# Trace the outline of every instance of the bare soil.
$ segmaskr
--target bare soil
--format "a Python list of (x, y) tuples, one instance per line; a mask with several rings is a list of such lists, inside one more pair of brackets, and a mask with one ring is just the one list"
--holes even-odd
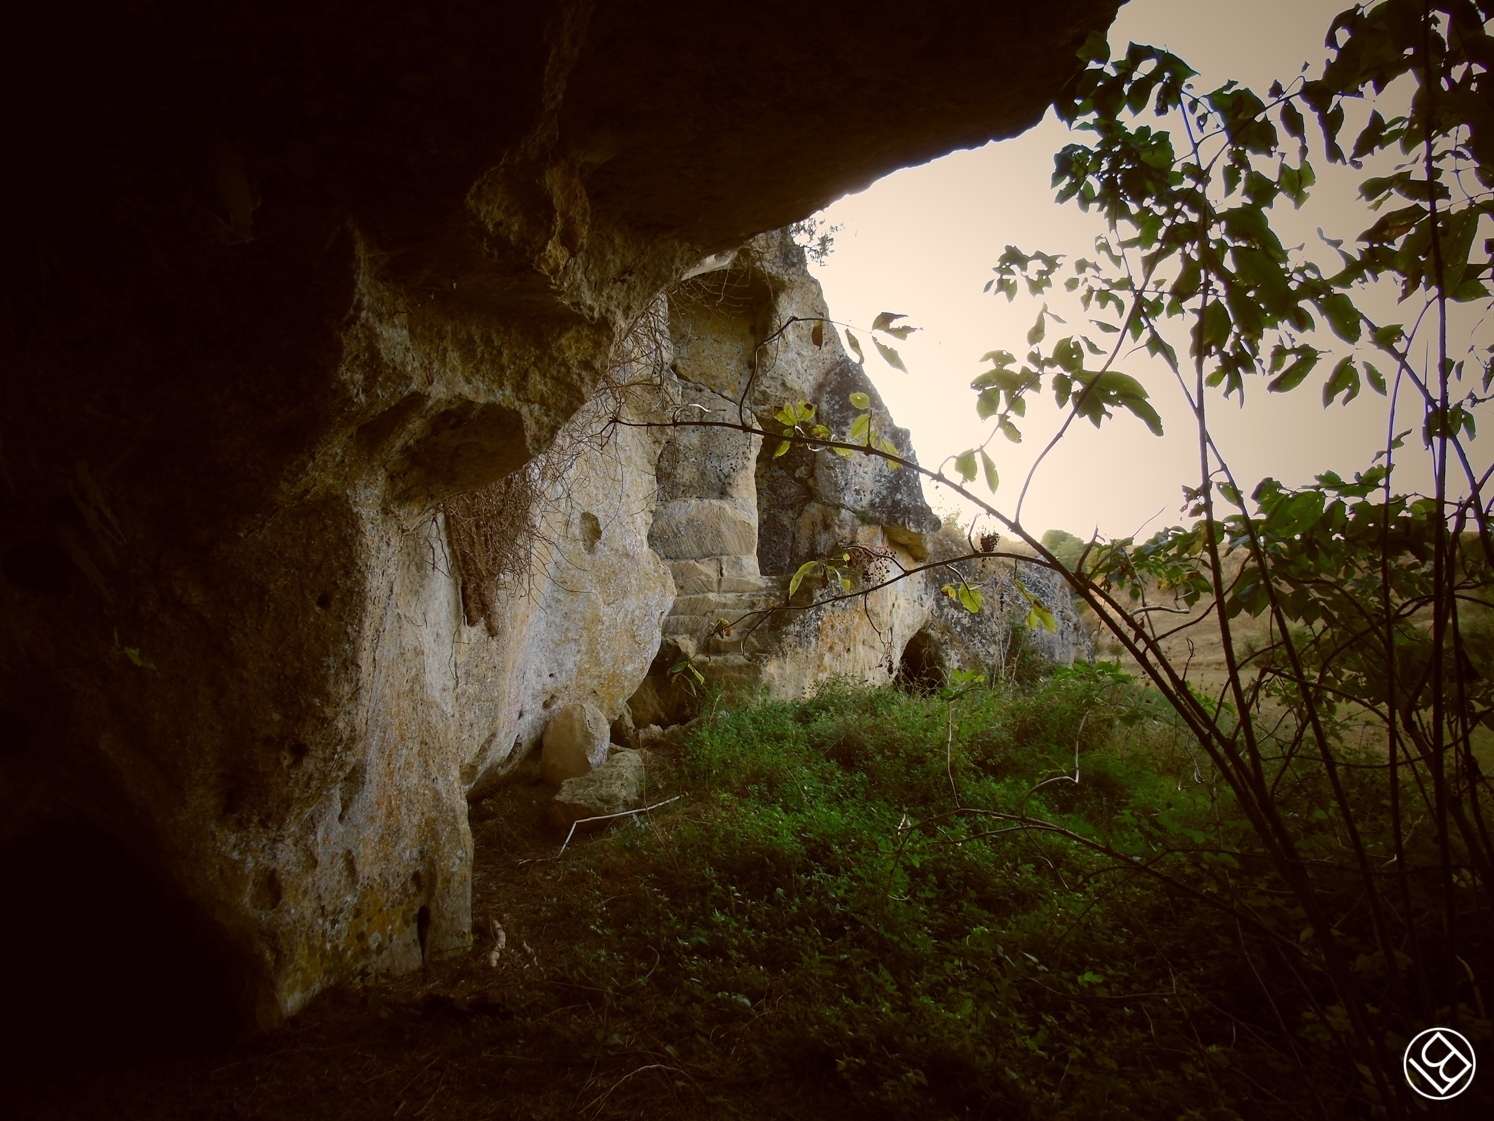
[[(605, 883), (593, 862), (554, 860), (562, 838), (546, 820), (547, 788), (512, 784), (474, 808), (474, 947), (410, 975), (333, 988), (282, 1028), (211, 1054), (126, 1058), (103, 1052), (0, 1067), (0, 1118), (243, 1121), (403, 1118), (744, 1117), (824, 1117), (837, 1112), (830, 1094), (805, 1084), (779, 1088), (736, 1072), (698, 1068), (680, 1059), (656, 1021), (644, 1023), (616, 1019), (608, 991), (576, 982), (550, 967), (554, 948), (577, 939), (603, 940), (598, 929), (575, 929), (577, 895), (604, 903), (629, 889), (625, 870), (610, 862)], [(494, 964), (495, 922), (501, 926), (507, 943)], [(595, 843), (583, 836), (571, 846)]]

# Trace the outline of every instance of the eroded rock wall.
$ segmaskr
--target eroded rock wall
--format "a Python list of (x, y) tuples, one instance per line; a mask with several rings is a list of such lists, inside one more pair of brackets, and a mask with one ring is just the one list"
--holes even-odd
[[(332, 980), (363, 970), (400, 970), (467, 941), (470, 853), (465, 794), (536, 734), (547, 700), (619, 695), (671, 590), (644, 545), (658, 518), (646, 497), (611, 519), (587, 492), (565, 517), (566, 569), (542, 570), (496, 626), (464, 598), (446, 510), (544, 455), (610, 369), (618, 337), (694, 262), (796, 218), (888, 170), (1026, 128), (1078, 66), (1076, 47), (1114, 14), (1115, 0), (1063, 0), (1043, 6), (953, 0), (909, 18), (900, 4), (828, 4), (817, 15), (830, 34), (805, 34), (799, 5), (364, 3), (195, 5), (149, 0), (76, 18), (72, 10), (33, 6), (12, 21), (4, 103), (14, 112), (0, 229), (0, 716), (0, 845), (72, 822), (101, 831), (192, 909), (240, 980), (244, 1016), (271, 1024)], [(600, 453), (642, 479), (653, 451), (640, 443)], [(724, 539), (714, 557), (751, 557)]]
[[(743, 695), (798, 698), (831, 678), (876, 685), (913, 673), (926, 685), (958, 668), (1000, 673), (1016, 641), (1031, 642), (1046, 659), (1068, 663), (1089, 653), (1062, 580), (1025, 561), (957, 560), (973, 547), (946, 534), (925, 500), (918, 476), (871, 455), (840, 455), (799, 445), (779, 454), (778, 443), (725, 427), (691, 426), (692, 421), (749, 423), (772, 432), (783, 426), (774, 416), (783, 406), (813, 405), (814, 419), (843, 440), (863, 410), (874, 437), (916, 462), (907, 431), (897, 426), (863, 368), (846, 353), (802, 251), (783, 230), (754, 238), (730, 258), (670, 290), (668, 319), (673, 358), (660, 382), (661, 413), (682, 423), (667, 432), (658, 466), (659, 506), (648, 538), (668, 564), (680, 592), (663, 624), (663, 643), (648, 678), (629, 702), (635, 724), (674, 723), (692, 713), (701, 690), (681, 667), (687, 663), (713, 686)], [(961, 578), (983, 589), (983, 611), (973, 616), (940, 591)], [(792, 576), (807, 562), (828, 560), (852, 583), (848, 591), (813, 569), (795, 595), (788, 595)], [(1028, 633), (1025, 589), (1052, 610), (1059, 627)], [(866, 411), (851, 402), (860, 393), (871, 403)]]

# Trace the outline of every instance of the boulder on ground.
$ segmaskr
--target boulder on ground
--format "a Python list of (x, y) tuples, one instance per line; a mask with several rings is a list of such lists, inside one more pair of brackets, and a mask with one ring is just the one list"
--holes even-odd
[[(629, 749), (614, 750), (606, 761), (587, 774), (566, 780), (552, 802), (551, 816), (556, 825), (565, 829), (584, 819), (616, 814), (635, 807), (643, 792), (645, 769), (642, 753)], [(592, 830), (605, 828), (606, 820), (586, 823), (581, 829)]]
[(568, 780), (585, 775), (606, 761), (611, 727), (604, 714), (594, 706), (580, 702), (568, 705), (558, 711), (544, 730), (540, 766), (542, 779), (551, 785), (559, 786)]

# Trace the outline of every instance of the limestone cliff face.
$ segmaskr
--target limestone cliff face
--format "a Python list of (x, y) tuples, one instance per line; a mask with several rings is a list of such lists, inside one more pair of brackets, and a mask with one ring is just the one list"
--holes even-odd
[[(994, 559), (960, 560), (972, 547), (943, 533), (913, 471), (891, 469), (880, 459), (798, 447), (776, 456), (777, 444), (719, 423), (780, 427), (773, 415), (782, 405), (809, 402), (832, 432), (846, 433), (857, 413), (851, 394), (867, 394), (874, 431), (916, 463), (907, 432), (896, 426), (862, 367), (845, 353), (803, 252), (784, 231), (774, 231), (694, 267), (637, 320), (615, 352), (602, 386), (562, 429), (549, 450), (504, 479), (445, 504), (427, 546), (456, 583), (464, 625), (455, 634), (455, 712), (464, 725), (462, 784), (474, 794), (514, 769), (537, 744), (553, 711), (586, 701), (612, 719), (627, 711), (634, 725), (678, 723), (693, 713), (695, 694), (677, 668), (688, 661), (707, 681), (738, 693), (798, 698), (831, 678), (880, 685), (901, 674), (930, 685), (956, 667), (1000, 672), (1015, 641), (1032, 641), (1049, 660), (1068, 662), (1089, 652), (1063, 583), (1035, 564)], [(825, 603), (842, 589), (812, 578), (791, 598), (789, 578), (804, 562), (843, 556), (856, 598)], [(981, 589), (987, 601), (975, 616), (941, 594), (940, 586), (963, 578)], [(1053, 610), (1060, 628), (1028, 632), (1025, 590)]]
[[(1113, 15), (1116, 0), (939, 3), (909, 20), (905, 5), (829, 3), (805, 33), (800, 4), (688, 5), (670, 2), (201, 4), (149, 0), (75, 21), (66, 10), (34, 6), (7, 28), (17, 56), (4, 75), (11, 171), (0, 188), (0, 568), (0, 845), (73, 822), (100, 831), (198, 915), (194, 931), (226, 961), (248, 1020), (270, 1024), (341, 975), (408, 968), (469, 938), (467, 792), (538, 734), (547, 706), (589, 697), (616, 706), (637, 683), (674, 590), (646, 543), (692, 537), (675, 502), (710, 499), (719, 540), (664, 547), (672, 562), (699, 561), (721, 588), (751, 585), (749, 473), (660, 495), (631, 488), (659, 454), (646, 431), (576, 453), (600, 457), (584, 486), (539, 513), (554, 550), (468, 574), (455, 561), (464, 501), (526, 470), (542, 492), (559, 476), (539, 462), (593, 396), (628, 326), (691, 266), (895, 168), (1026, 128), (1079, 65), (1074, 50)], [(796, 519), (788, 552), (838, 535), (843, 516), (822, 502)]]
[[(670, 428), (657, 466), (659, 503), (649, 535), (650, 546), (667, 561), (679, 593), (663, 626), (663, 643), (648, 678), (629, 702), (634, 723), (673, 723), (692, 711), (694, 697), (676, 668), (686, 660), (711, 683), (740, 693), (797, 698), (833, 677), (873, 685), (910, 673), (932, 680), (955, 668), (991, 670), (1001, 667), (1029, 609), (1023, 588), (1054, 610), (1060, 629), (1031, 637), (1045, 657), (1066, 663), (1089, 652), (1063, 584), (1040, 566), (1008, 560), (956, 561), (970, 546), (944, 538), (913, 471), (892, 469), (880, 458), (795, 447), (777, 456), (777, 443), (720, 427), (690, 427)], [(816, 329), (830, 314), (798, 248), (782, 231), (753, 239), (734, 255), (670, 290), (668, 324), (672, 359), (660, 381), (661, 413), (681, 421), (749, 421), (772, 432), (782, 427), (772, 416), (781, 406), (807, 402), (816, 408), (816, 419), (843, 438), (858, 412), (850, 396), (867, 394), (873, 431), (916, 462), (907, 432), (896, 426), (862, 367), (845, 353), (834, 328)], [(804, 562), (838, 558), (856, 597), (827, 604), (843, 591), (813, 577), (790, 599), (790, 577)], [(964, 578), (982, 588), (987, 603), (974, 617), (939, 592), (942, 585)]]

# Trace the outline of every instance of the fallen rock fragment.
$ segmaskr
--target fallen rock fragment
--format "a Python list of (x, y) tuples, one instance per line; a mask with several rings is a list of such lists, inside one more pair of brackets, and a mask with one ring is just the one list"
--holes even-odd
[(587, 774), (606, 760), (610, 735), (609, 722), (600, 710), (584, 702), (567, 705), (556, 713), (544, 731), (540, 768), (543, 780), (553, 786), (559, 786), (567, 781)]
[[(629, 749), (616, 750), (603, 764), (584, 775), (568, 779), (562, 784), (551, 805), (551, 818), (558, 827), (567, 829), (582, 819), (620, 813), (636, 807), (642, 794), (645, 774), (644, 758), (640, 752)], [(606, 827), (607, 821), (597, 821), (578, 828), (588, 832)]]

